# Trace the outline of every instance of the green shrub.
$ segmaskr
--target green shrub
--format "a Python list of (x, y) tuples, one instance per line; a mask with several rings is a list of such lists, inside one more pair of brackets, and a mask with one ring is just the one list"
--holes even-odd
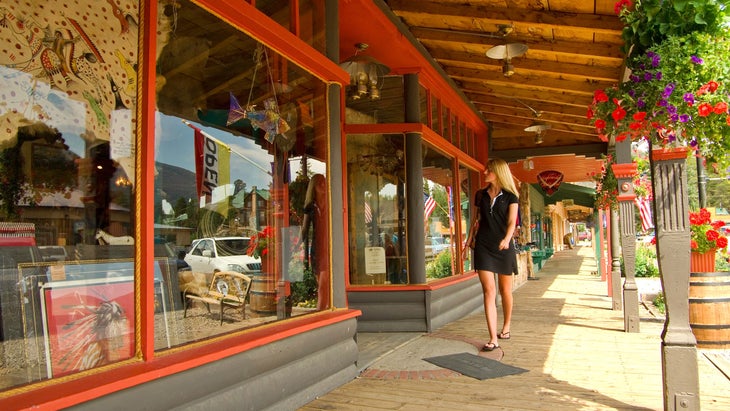
[(716, 264), (715, 271), (718, 272), (730, 271), (730, 264), (727, 259), (728, 255), (721, 252), (717, 252), (715, 257), (716, 259)]
[(659, 270), (658, 270), (655, 247), (653, 245), (649, 245), (642, 243), (637, 243), (636, 254), (635, 277), (659, 277)]
[(664, 294), (663, 292), (659, 292), (652, 302), (655, 307), (663, 314), (665, 313), (665, 301)]
[(437, 255), (435, 259), (426, 265), (426, 274), (427, 278), (443, 278), (448, 277), (452, 275), (451, 254), (450, 250), (445, 250)]

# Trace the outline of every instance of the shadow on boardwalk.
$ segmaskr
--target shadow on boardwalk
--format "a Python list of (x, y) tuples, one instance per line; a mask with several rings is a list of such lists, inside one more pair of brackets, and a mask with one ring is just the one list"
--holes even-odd
[[(592, 249), (587, 246), (556, 253), (538, 273), (538, 280), (529, 282), (514, 292), (515, 305), (511, 340), (501, 340), (502, 351), (498, 353), (503, 363), (530, 370), (526, 373), (482, 381), (441, 369), (421, 360), (428, 356), (462, 352), (477, 353), (477, 347), (487, 340), (486, 322), (481, 311), (449, 324), (431, 334), (359, 334), (358, 340), (362, 350), (361, 362), (364, 368), (359, 378), (304, 406), (301, 410), (419, 410), (428, 409), (451, 410), (626, 410), (662, 410), (663, 403), (660, 343), (663, 323), (641, 305), (641, 332), (628, 334), (623, 331), (623, 312), (613, 310), (606, 283), (591, 273), (597, 271)], [(702, 410), (730, 410), (730, 381), (702, 355), (698, 355)]]

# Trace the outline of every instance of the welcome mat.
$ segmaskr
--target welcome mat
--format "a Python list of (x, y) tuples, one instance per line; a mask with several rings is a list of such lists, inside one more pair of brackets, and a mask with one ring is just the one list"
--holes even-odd
[(464, 353), (453, 354), (441, 356), (425, 358), (423, 360), (443, 368), (446, 368), (477, 379), (482, 380), (527, 372), (528, 370), (504, 364), (498, 361), (477, 355), (464, 352)]

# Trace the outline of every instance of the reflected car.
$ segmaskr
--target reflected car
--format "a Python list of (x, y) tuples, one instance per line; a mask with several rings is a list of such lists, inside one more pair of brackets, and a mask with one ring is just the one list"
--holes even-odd
[(250, 242), (250, 237), (213, 237), (211, 238), (204, 238), (194, 241), (190, 249), (185, 256), (184, 261), (189, 265), (191, 270), (195, 272), (210, 273), (221, 271), (233, 271), (241, 273), (253, 273), (261, 271), (261, 260), (245, 254)]

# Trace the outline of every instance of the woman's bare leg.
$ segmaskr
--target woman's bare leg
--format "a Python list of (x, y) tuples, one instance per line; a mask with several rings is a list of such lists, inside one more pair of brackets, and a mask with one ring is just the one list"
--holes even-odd
[(510, 332), (511, 328), (511, 319), (513, 304), (512, 288), (513, 280), (512, 275), (500, 275), (498, 277), (499, 290), (500, 294), (504, 320), (502, 330), (502, 334), (506, 334)]
[(496, 297), (496, 286), (493, 272), (480, 270), (478, 273), (483, 291), (485, 315), (490, 338), (488, 343), (497, 345), (497, 320)]

